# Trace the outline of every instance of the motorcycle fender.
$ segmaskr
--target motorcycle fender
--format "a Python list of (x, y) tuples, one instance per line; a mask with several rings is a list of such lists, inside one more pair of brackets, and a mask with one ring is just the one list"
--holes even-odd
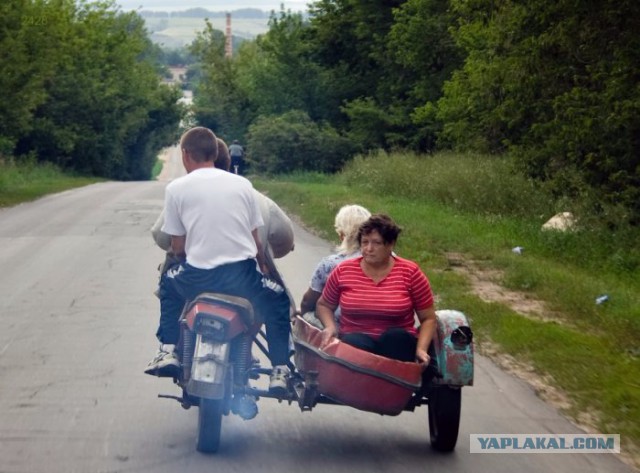
[[(474, 368), (474, 352), (471, 333), (468, 320), (464, 313), (454, 310), (437, 310), (437, 326), (435, 336), (433, 340), (438, 368), (441, 377), (437, 377), (433, 380), (434, 384), (457, 386), (473, 386)], [(460, 333), (460, 327), (469, 335), (468, 343), (458, 343), (454, 332)]]
[(225, 386), (228, 364), (230, 344), (205, 340), (201, 334), (197, 334), (195, 343), (193, 360), (191, 370), (191, 376), (187, 386), (187, 391), (192, 395), (199, 397), (210, 399), (222, 399), (225, 394)]

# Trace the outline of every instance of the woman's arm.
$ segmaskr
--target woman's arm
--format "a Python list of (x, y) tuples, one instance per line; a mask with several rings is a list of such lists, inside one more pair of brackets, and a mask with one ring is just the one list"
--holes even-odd
[(300, 313), (303, 314), (314, 311), (316, 309), (316, 305), (322, 293), (316, 291), (309, 287), (302, 298), (300, 309)]
[(257, 249), (256, 259), (263, 275), (268, 276), (270, 275), (270, 270), (267, 264), (264, 247), (262, 246), (262, 242), (259, 236), (258, 229), (255, 229), (251, 232), (256, 245)]
[(321, 349), (328, 345), (332, 338), (336, 337), (338, 334), (338, 330), (335, 322), (334, 315), (337, 305), (329, 304), (321, 295), (316, 304), (316, 316), (324, 326), (324, 330), (322, 332), (322, 342), (320, 347)]
[(155, 242), (159, 247), (165, 251), (169, 251), (171, 248), (171, 236), (161, 231), (161, 229), (164, 223), (164, 210), (163, 210), (156, 221), (151, 229), (151, 233), (153, 238)]
[(424, 364), (425, 366), (429, 364), (430, 358), (428, 354), (428, 350), (434, 335), (436, 328), (436, 315), (435, 308), (433, 305), (428, 308), (416, 311), (421, 324), (419, 329), (417, 346), (416, 349), (416, 360), (420, 363)]

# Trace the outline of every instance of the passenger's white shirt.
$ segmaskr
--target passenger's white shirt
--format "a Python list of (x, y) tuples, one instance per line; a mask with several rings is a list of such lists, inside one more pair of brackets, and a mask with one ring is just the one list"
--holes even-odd
[(202, 269), (210, 269), (225, 264), (257, 257), (257, 248), (251, 232), (264, 224), (251, 182), (243, 177), (214, 168), (200, 168), (171, 182), (166, 188), (164, 209), (165, 219), (162, 231), (173, 236), (186, 236), (185, 250), (187, 255), (187, 264)]

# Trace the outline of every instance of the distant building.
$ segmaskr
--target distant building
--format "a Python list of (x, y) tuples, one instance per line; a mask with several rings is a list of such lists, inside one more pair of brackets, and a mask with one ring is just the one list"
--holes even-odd
[(169, 67), (168, 69), (171, 74), (171, 77), (165, 77), (162, 82), (169, 85), (178, 85), (185, 81), (185, 76), (187, 69), (186, 67)]

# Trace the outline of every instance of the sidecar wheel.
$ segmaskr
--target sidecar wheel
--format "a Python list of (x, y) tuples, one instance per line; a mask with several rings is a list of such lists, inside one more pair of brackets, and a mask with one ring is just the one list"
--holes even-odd
[(222, 401), (218, 400), (200, 399), (198, 422), (197, 451), (204, 453), (217, 453), (220, 441), (223, 410)]
[(429, 414), (429, 426), (431, 446), (436, 450), (443, 452), (452, 452), (456, 446), (459, 428), (461, 408), (461, 388), (452, 388), (448, 386), (437, 386), (432, 388), (429, 398), (428, 410)]

